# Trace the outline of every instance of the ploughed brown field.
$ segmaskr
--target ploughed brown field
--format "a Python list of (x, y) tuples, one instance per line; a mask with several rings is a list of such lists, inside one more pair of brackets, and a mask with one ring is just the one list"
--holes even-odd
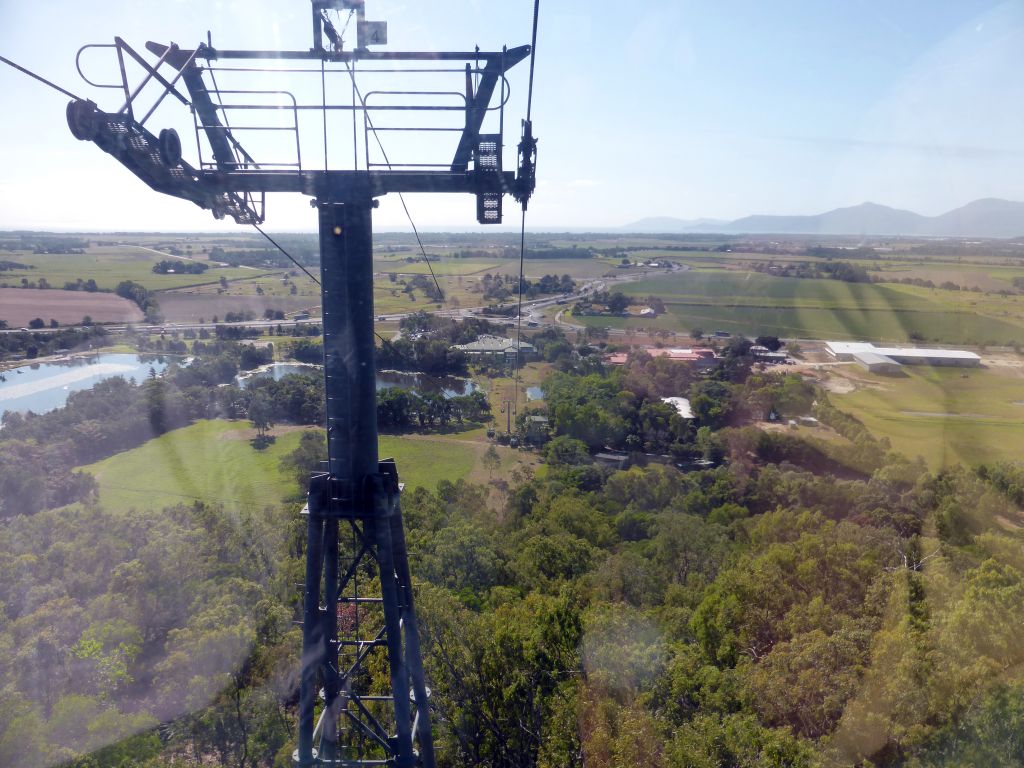
[(169, 322), (197, 322), (202, 319), (209, 323), (215, 315), (222, 320), (228, 312), (250, 312), (255, 319), (263, 319), (265, 310), (270, 309), (292, 312), (319, 307), (319, 297), (299, 296), (278, 297), (268, 296), (238, 296), (191, 292), (174, 291), (157, 293), (161, 315)]
[(144, 315), (135, 303), (111, 293), (91, 293), (53, 289), (0, 288), (0, 320), (5, 320), (11, 328), (25, 327), (33, 318), (41, 318), (48, 324), (51, 319), (55, 319), (62, 325), (79, 324), (87, 314), (95, 322), (138, 322), (144, 320)]

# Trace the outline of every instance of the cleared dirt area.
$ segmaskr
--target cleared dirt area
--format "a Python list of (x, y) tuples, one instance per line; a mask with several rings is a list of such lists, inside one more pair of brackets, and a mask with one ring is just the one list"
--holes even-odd
[(50, 319), (55, 319), (62, 325), (80, 323), (86, 314), (96, 322), (139, 322), (145, 317), (136, 304), (114, 294), (44, 289), (0, 288), (0, 319), (5, 320), (11, 328), (24, 327), (34, 318), (40, 318), (48, 323)]
[(981, 351), (982, 361), (982, 365), (986, 367), (993, 367), (1019, 369), (1024, 369), (1024, 357), (1014, 352), (999, 352)]

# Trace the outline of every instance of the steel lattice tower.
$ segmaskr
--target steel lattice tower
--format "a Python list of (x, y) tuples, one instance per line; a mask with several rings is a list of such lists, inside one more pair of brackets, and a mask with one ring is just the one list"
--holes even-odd
[[(530, 55), (533, 45), (493, 52), (370, 52), (367, 46), (386, 42), (386, 25), (364, 20), (364, 0), (312, 0), (313, 47), (304, 51), (220, 50), (209, 41), (190, 50), (148, 42), (146, 48), (158, 59), (152, 64), (120, 38), (103, 47), (115, 50), (121, 82), (102, 86), (124, 91), (125, 104), (116, 112), (102, 112), (93, 101), (75, 99), (67, 106), (68, 125), (76, 138), (95, 142), (156, 191), (184, 199), (244, 225), (263, 223), (266, 193), (295, 191), (312, 197), (318, 213), (328, 456), (325, 470), (311, 477), (305, 514), (307, 529), (297, 766), (434, 765), (428, 690), (424, 675), (399, 497), (400, 487), (395, 461), (378, 457), (373, 296), (372, 212), (380, 195), (407, 192), (469, 193), (476, 196), (479, 223), (501, 223), (503, 194), (512, 194), (524, 209), (535, 185), (536, 144), (529, 119), (524, 121), (516, 173), (502, 170), (502, 133), (481, 133), (487, 113), (500, 109), (502, 127), (508, 91), (507, 71)], [(355, 85), (356, 62), (412, 76), (416, 70), (402, 68), (424, 63), (459, 76), (459, 139), (453, 158), (442, 167), (407, 162), (402, 168), (370, 161), (369, 137), (377, 133), (369, 114), (373, 110), (452, 111), (452, 106), (396, 105), (373, 107)], [(329, 71), (352, 77), (353, 105), (301, 104), (291, 93), (252, 90), (252, 103), (226, 103), (225, 96), (242, 93), (218, 88), (214, 73), (224, 60), (255, 72), (319, 72), (322, 84)], [(230, 110), (289, 109), (294, 117), (296, 162), (273, 164), (261, 163), (243, 148), (237, 134), (255, 127), (230, 126)], [(365, 169), (331, 170), (327, 167), (327, 110), (349, 109), (364, 116)], [(145, 125), (167, 95), (190, 107), (201, 157), (195, 166), (182, 159), (181, 140), (172, 128), (154, 134)], [(306, 170), (302, 164), (298, 124), (303, 109), (324, 112), (324, 169)], [(327, 12), (344, 10), (357, 17), (358, 46), (348, 52)], [(136, 113), (140, 94), (147, 86), (160, 88), (159, 98), (141, 118)], [(287, 93), (292, 105), (268, 107), (256, 94)], [(126, 63), (142, 67), (146, 75), (134, 89), (129, 86)], [(205, 138), (213, 159), (202, 159), (200, 136)], [(305, 62), (318, 69), (285, 68)], [(497, 87), (500, 91), (497, 108), (491, 104)], [(383, 665), (370, 660), (382, 653)]]

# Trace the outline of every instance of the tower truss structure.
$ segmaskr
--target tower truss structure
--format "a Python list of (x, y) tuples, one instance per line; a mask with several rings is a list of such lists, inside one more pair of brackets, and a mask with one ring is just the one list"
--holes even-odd
[[(380, 196), (401, 192), (474, 194), (480, 224), (501, 223), (503, 195), (510, 194), (525, 208), (535, 186), (536, 142), (529, 119), (524, 121), (515, 172), (502, 168), (504, 114), (509, 92), (508, 71), (531, 54), (531, 45), (489, 52), (376, 52), (368, 47), (387, 41), (386, 24), (366, 21), (363, 0), (311, 0), (312, 46), (309, 50), (227, 50), (213, 47), (212, 39), (191, 49), (149, 42), (148, 58), (117, 37), (113, 44), (84, 46), (78, 53), (79, 73), (93, 86), (121, 91), (125, 101), (118, 111), (104, 112), (92, 100), (74, 99), (67, 106), (67, 120), (74, 137), (96, 144), (157, 192), (177, 197), (245, 225), (264, 222), (267, 193), (300, 193), (311, 197), (318, 216), (328, 457), (324, 470), (311, 477), (305, 509), (307, 547), (302, 606), (302, 645), (298, 745), (294, 757), (298, 766), (434, 766), (428, 689), (423, 668), (395, 461), (378, 457), (373, 296), (372, 213)], [(384, 130), (411, 137), (444, 134), (455, 140), (453, 153), (441, 162), (392, 162), (378, 136)], [(189, 108), (199, 156), (194, 164), (184, 160), (180, 136), (174, 128), (154, 129), (148, 124), (167, 97)], [(313, 90), (219, 87), (216, 79), (248, 74), (264, 78), (309, 77), (319, 81), (319, 103), (307, 97)], [(333, 170), (327, 163), (331, 120), (352, 115), (354, 161), (351, 168)], [(452, 87), (359, 90), (356, 78), (369, 75), (398, 77), (403, 83), (424, 75), (453, 79)], [(94, 56), (96, 48), (113, 53), (119, 75), (115, 82), (94, 82), (83, 73), (83, 55)], [(311, 116), (323, 122), (323, 161), (311, 165), (300, 127)], [(249, 144), (249, 136), (269, 137), (274, 148), (289, 147), (287, 160), (265, 158)], [(328, 100), (328, 77), (351, 81), (351, 101)], [(343, 12), (356, 19), (357, 46), (345, 50)], [(377, 125), (374, 117), (401, 116), (397, 126)], [(141, 68), (142, 80), (131, 86), (128, 71)], [(143, 108), (141, 94), (158, 92), (148, 109)], [(437, 117), (454, 119), (456, 125), (438, 125)], [(360, 118), (364, 158), (359, 167)], [(499, 126), (485, 133), (486, 120)], [(424, 126), (407, 118), (421, 115)]]

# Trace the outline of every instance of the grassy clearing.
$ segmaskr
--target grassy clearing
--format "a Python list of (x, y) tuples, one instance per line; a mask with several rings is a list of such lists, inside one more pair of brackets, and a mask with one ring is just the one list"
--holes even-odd
[(514, 378), (510, 376), (480, 377), (475, 378), (477, 384), (483, 387), (490, 403), (495, 428), (503, 432), (508, 424), (507, 414), (502, 411), (503, 403), (507, 401), (517, 402), (518, 414), (531, 409), (530, 404), (537, 401), (527, 401), (526, 390), (530, 387), (539, 386), (547, 375), (554, 369), (549, 363), (535, 362), (526, 365), (520, 371), (518, 387)]
[(478, 453), (473, 443), (452, 437), (382, 435), (378, 440), (380, 458), (395, 458), (400, 478), (408, 488), (420, 486), (433, 490), (441, 479), (454, 481), (468, 477), (477, 463)]
[[(179, 503), (190, 503), (198, 500), (223, 504), (228, 509), (249, 509), (280, 505), (299, 491), (291, 474), (281, 468), (281, 461), (297, 447), (303, 430), (291, 428), (278, 435), (276, 441), (264, 451), (253, 450), (249, 442), (254, 433), (248, 422), (207, 420), (170, 432), (143, 445), (82, 468), (96, 477), (100, 488), (99, 503), (106, 509), (125, 512), (131, 509), (157, 509)], [(403, 481), (410, 487), (421, 485), (433, 489), (440, 479), (456, 480), (470, 475), (483, 448), (472, 442), (450, 437), (418, 436), (381, 436), (379, 446), (380, 456), (396, 458)]]
[(298, 446), (300, 431), (292, 431), (279, 435), (275, 443), (263, 451), (254, 450), (248, 442), (255, 432), (247, 422), (215, 421), (210, 420), (170, 432), (135, 448), (82, 468), (96, 477), (100, 487), (100, 502), (106, 509), (124, 511), (134, 508), (159, 508), (179, 503), (199, 500), (219, 503), (230, 509), (257, 508), (279, 504), (298, 491), (291, 476), (280, 468), (280, 460)]
[(922, 456), (933, 470), (959, 463), (970, 465), (1000, 461), (1018, 461), (1024, 453), (1024, 369), (1007, 367), (964, 370), (921, 367), (904, 367), (905, 376), (895, 377), (877, 376), (858, 369), (844, 369), (858, 386), (854, 391), (843, 394), (833, 393), (829, 397), (836, 406), (860, 419), (876, 436), (889, 438), (894, 448), (910, 457)]

